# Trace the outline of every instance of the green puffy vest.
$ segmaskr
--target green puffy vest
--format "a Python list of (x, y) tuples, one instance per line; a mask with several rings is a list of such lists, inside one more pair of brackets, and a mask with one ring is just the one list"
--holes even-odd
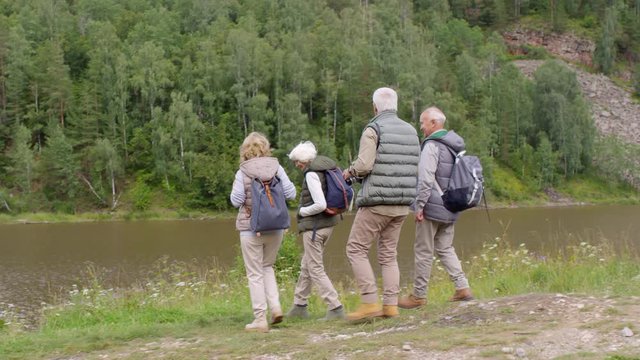
[(417, 173), (420, 151), (419, 139), (415, 128), (398, 117), (395, 111), (382, 111), (370, 121), (367, 127), (373, 128), (378, 134), (378, 147), (375, 162), (371, 173), (364, 179), (362, 189), (357, 193), (356, 206), (397, 205), (411, 205), (416, 199)]
[[(327, 188), (325, 170), (333, 169), (337, 166), (335, 161), (327, 157), (319, 155), (309, 165), (304, 172), (305, 178), (302, 185), (299, 208), (308, 206), (314, 203), (306, 181), (306, 174), (310, 171), (316, 172), (322, 185), (323, 194), (326, 194)], [(323, 212), (315, 215), (304, 217), (300, 216), (299, 209), (298, 210), (297, 217), (298, 231), (301, 232), (313, 230), (315, 224), (315, 229), (318, 229), (335, 226), (338, 222), (338, 216), (334, 216), (328, 215)]]

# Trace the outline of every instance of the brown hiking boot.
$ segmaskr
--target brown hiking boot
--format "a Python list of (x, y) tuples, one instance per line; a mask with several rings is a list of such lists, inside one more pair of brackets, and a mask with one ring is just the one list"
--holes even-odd
[(404, 298), (399, 299), (398, 304), (399, 307), (405, 309), (412, 309), (420, 307), (426, 304), (426, 299), (424, 298), (419, 298), (412, 294), (407, 297), (402, 297)]
[(383, 317), (388, 318), (395, 317), (399, 315), (398, 306), (394, 305), (383, 305)]
[(452, 298), (448, 300), (452, 302), (461, 301), (469, 301), (474, 299), (470, 290), (470, 288), (466, 288), (462, 289), (457, 289), (454, 294)]
[(346, 315), (347, 320), (351, 322), (356, 322), (369, 320), (374, 318), (383, 316), (383, 312), (381, 306), (376, 303), (363, 303), (353, 312)]
[(272, 311), (271, 320), (271, 325), (277, 324), (282, 322), (283, 320), (283, 314), (281, 310), (274, 310)]

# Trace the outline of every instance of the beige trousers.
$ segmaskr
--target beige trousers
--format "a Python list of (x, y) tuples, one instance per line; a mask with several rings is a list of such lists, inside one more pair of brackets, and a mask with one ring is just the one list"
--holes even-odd
[(378, 253), (376, 258), (381, 268), (383, 284), (383, 305), (397, 305), (400, 278), (397, 260), (397, 246), (401, 228), (406, 216), (387, 216), (374, 213), (367, 207), (360, 207), (357, 212), (350, 233), (346, 248), (347, 256), (352, 268), (361, 296), (362, 303), (376, 303), (378, 299), (376, 279), (368, 257), (368, 253), (373, 243), (377, 242)]
[(454, 232), (454, 223), (448, 224), (425, 219), (424, 221), (416, 223), (416, 235), (414, 247), (415, 258), (414, 259), (414, 296), (422, 298), (426, 298), (434, 255), (437, 254), (443, 266), (447, 272), (456, 289), (468, 288), (469, 284), (453, 246)]
[(258, 319), (266, 318), (267, 308), (269, 307), (272, 312), (281, 312), (278, 289), (273, 268), (274, 263), (283, 238), (284, 232), (280, 231), (264, 232), (260, 236), (250, 235), (244, 232), (240, 235), (242, 253), (248, 282), (254, 317)]
[(331, 282), (325, 271), (323, 261), (323, 253), (326, 244), (333, 231), (333, 227), (329, 227), (316, 230), (315, 238), (313, 238), (313, 231), (307, 231), (303, 232), (303, 240), (304, 252), (301, 263), (301, 270), (295, 290), (294, 299), (294, 304), (299, 305), (306, 305), (312, 289), (312, 285), (315, 285), (320, 296), (330, 310), (341, 306), (337, 292)]

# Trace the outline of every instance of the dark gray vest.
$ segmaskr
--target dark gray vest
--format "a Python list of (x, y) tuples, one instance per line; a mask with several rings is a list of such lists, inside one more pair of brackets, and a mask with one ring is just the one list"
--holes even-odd
[(383, 111), (373, 118), (367, 126), (372, 128), (378, 133), (378, 145), (375, 162), (371, 173), (364, 179), (362, 188), (357, 195), (356, 206), (397, 205), (409, 205), (413, 203), (416, 197), (417, 171), (420, 152), (420, 145), (416, 130), (413, 126), (398, 118), (395, 111)]
[[(331, 169), (337, 166), (335, 161), (323, 156), (317, 156), (315, 160), (311, 162), (309, 166), (304, 172), (305, 177), (302, 185), (300, 201), (300, 207), (304, 207), (313, 204), (313, 200), (310, 193), (306, 179), (306, 173), (313, 170), (318, 176), (322, 185), (323, 194), (326, 194), (327, 188), (325, 170)], [(299, 232), (310, 231), (308, 230), (318, 229), (335, 226), (338, 222), (338, 216), (331, 216), (323, 212), (312, 216), (304, 217), (300, 216), (298, 209), (297, 219), (298, 229)]]
[[(452, 223), (456, 221), (459, 214), (451, 212), (444, 207), (441, 195), (435, 187), (431, 189), (431, 194), (424, 208), (424, 214), (427, 219), (444, 223)], [(435, 140), (429, 140), (431, 143), (436, 145), (439, 150), (438, 162), (438, 166), (435, 173), (436, 180), (441, 190), (445, 190), (448, 185), (454, 161), (454, 157), (445, 144)]]

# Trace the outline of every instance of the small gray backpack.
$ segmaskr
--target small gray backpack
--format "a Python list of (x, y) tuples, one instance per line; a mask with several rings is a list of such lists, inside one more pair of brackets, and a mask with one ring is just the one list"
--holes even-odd
[[(457, 153), (447, 144), (436, 139), (432, 139), (432, 141), (437, 141), (444, 145), (450, 152), (453, 155), (454, 161), (450, 178), (448, 185), (442, 191), (442, 198), (444, 207), (451, 212), (459, 212), (471, 208), (476, 207), (484, 197), (484, 186), (483, 169), (478, 156), (466, 155), (466, 150)], [(486, 207), (486, 198), (485, 200), (485, 209)], [(426, 140), (422, 145), (426, 144)]]

